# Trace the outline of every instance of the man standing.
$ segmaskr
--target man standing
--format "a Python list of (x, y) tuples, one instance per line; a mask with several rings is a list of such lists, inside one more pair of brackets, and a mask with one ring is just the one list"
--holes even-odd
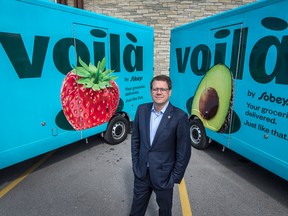
[(183, 177), (191, 155), (191, 144), (188, 117), (186, 113), (173, 105), (169, 102), (169, 98), (172, 92), (172, 84), (170, 78), (164, 75), (160, 75), (153, 78), (150, 84), (150, 92), (154, 103), (143, 104), (138, 107), (134, 122), (132, 133), (131, 142), (132, 163), (134, 175), (134, 184), (133, 201), (130, 216), (144, 216), (153, 190), (156, 195), (156, 201), (159, 207), (159, 216), (172, 216), (173, 188), (175, 183), (179, 184)]

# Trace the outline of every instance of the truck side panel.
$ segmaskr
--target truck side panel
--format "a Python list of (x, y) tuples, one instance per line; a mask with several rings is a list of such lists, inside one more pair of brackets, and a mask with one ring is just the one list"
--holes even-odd
[[(288, 160), (287, 156), (288, 148), (288, 115), (287, 111), (288, 103), (287, 87), (288, 83), (288, 17), (286, 11), (288, 1), (262, 1), (173, 29), (171, 33), (171, 59), (170, 74), (176, 94), (172, 95), (171, 101), (176, 105), (187, 111), (192, 117), (196, 116), (201, 119), (206, 128), (207, 135), (212, 139), (244, 156), (287, 180), (288, 176)], [(230, 69), (233, 85), (230, 91), (230, 84), (224, 76), (226, 68)], [(221, 124), (224, 116), (228, 122), (226, 130), (221, 132), (215, 125)], [(219, 112), (229, 108), (230, 112), (220, 115)], [(210, 108), (214, 104), (216, 108)]]
[(2, 103), (0, 109), (1, 116), (0, 141), (0, 169), (27, 159), (101, 132), (106, 130), (108, 121), (98, 126), (83, 130), (74, 130), (63, 113), (60, 97), (61, 86), (66, 75), (77, 65), (79, 66), (79, 56), (87, 64), (91, 63), (95, 65), (105, 57), (107, 69), (114, 70), (114, 75), (118, 77), (115, 81), (119, 87), (120, 95), (120, 100), (118, 108), (119, 113), (124, 113), (129, 116), (132, 122), (138, 105), (142, 103), (150, 101), (149, 88), (149, 83), (153, 75), (153, 29), (146, 26), (117, 19), (70, 7), (46, 1), (20, 0), (14, 0), (8, 1), (0, 0), (0, 14), (6, 20), (0, 23), (0, 64), (1, 70), (0, 75), (2, 83), (0, 88)]

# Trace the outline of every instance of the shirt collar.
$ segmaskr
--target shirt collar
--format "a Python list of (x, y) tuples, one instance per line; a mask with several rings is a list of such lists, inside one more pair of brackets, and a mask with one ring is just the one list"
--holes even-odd
[[(166, 110), (169, 104), (169, 100), (165, 105), (160, 111), (161, 114), (163, 114)], [(154, 106), (154, 102), (151, 110), (151, 111), (155, 113), (156, 113), (155, 107)]]

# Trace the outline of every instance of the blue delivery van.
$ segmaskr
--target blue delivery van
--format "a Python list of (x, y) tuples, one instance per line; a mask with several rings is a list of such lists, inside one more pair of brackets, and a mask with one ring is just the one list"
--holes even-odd
[(288, 17), (287, 13), (288, 1), (284, 0), (275, 0), (271, 1), (258, 1), (254, 3), (172, 29), (171, 36), (170, 76), (173, 82), (174, 93), (171, 100), (174, 104), (187, 111), (190, 117), (190, 134), (193, 146), (198, 149), (205, 149), (209, 144), (213, 140), (258, 164), (283, 178), (288, 180), (288, 39)]
[(149, 88), (150, 81), (153, 76), (153, 44), (154, 30), (150, 27), (58, 4), (49, 1), (37, 0), (0, 0), (0, 13), (2, 19), (0, 25), (0, 93), (2, 102), (0, 108), (1, 118), (0, 141), (0, 169), (96, 134), (103, 134), (104, 139), (109, 143), (114, 144), (120, 143), (126, 138), (130, 122), (133, 121), (137, 106), (142, 103), (150, 101)]

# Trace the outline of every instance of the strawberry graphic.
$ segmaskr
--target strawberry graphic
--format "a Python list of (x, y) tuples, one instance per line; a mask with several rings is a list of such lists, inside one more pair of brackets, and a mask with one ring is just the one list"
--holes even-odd
[(106, 62), (105, 57), (95, 66), (90, 63), (89, 65), (85, 64), (79, 56), (79, 62), (81, 66), (77, 67), (68, 73), (63, 81), (61, 92), (61, 100), (63, 111), (68, 121), (75, 130), (81, 130), (91, 128), (106, 122), (109, 120), (116, 111), (120, 97), (119, 88), (115, 82), (116, 76), (110, 76), (114, 72), (109, 69), (105, 70)]

